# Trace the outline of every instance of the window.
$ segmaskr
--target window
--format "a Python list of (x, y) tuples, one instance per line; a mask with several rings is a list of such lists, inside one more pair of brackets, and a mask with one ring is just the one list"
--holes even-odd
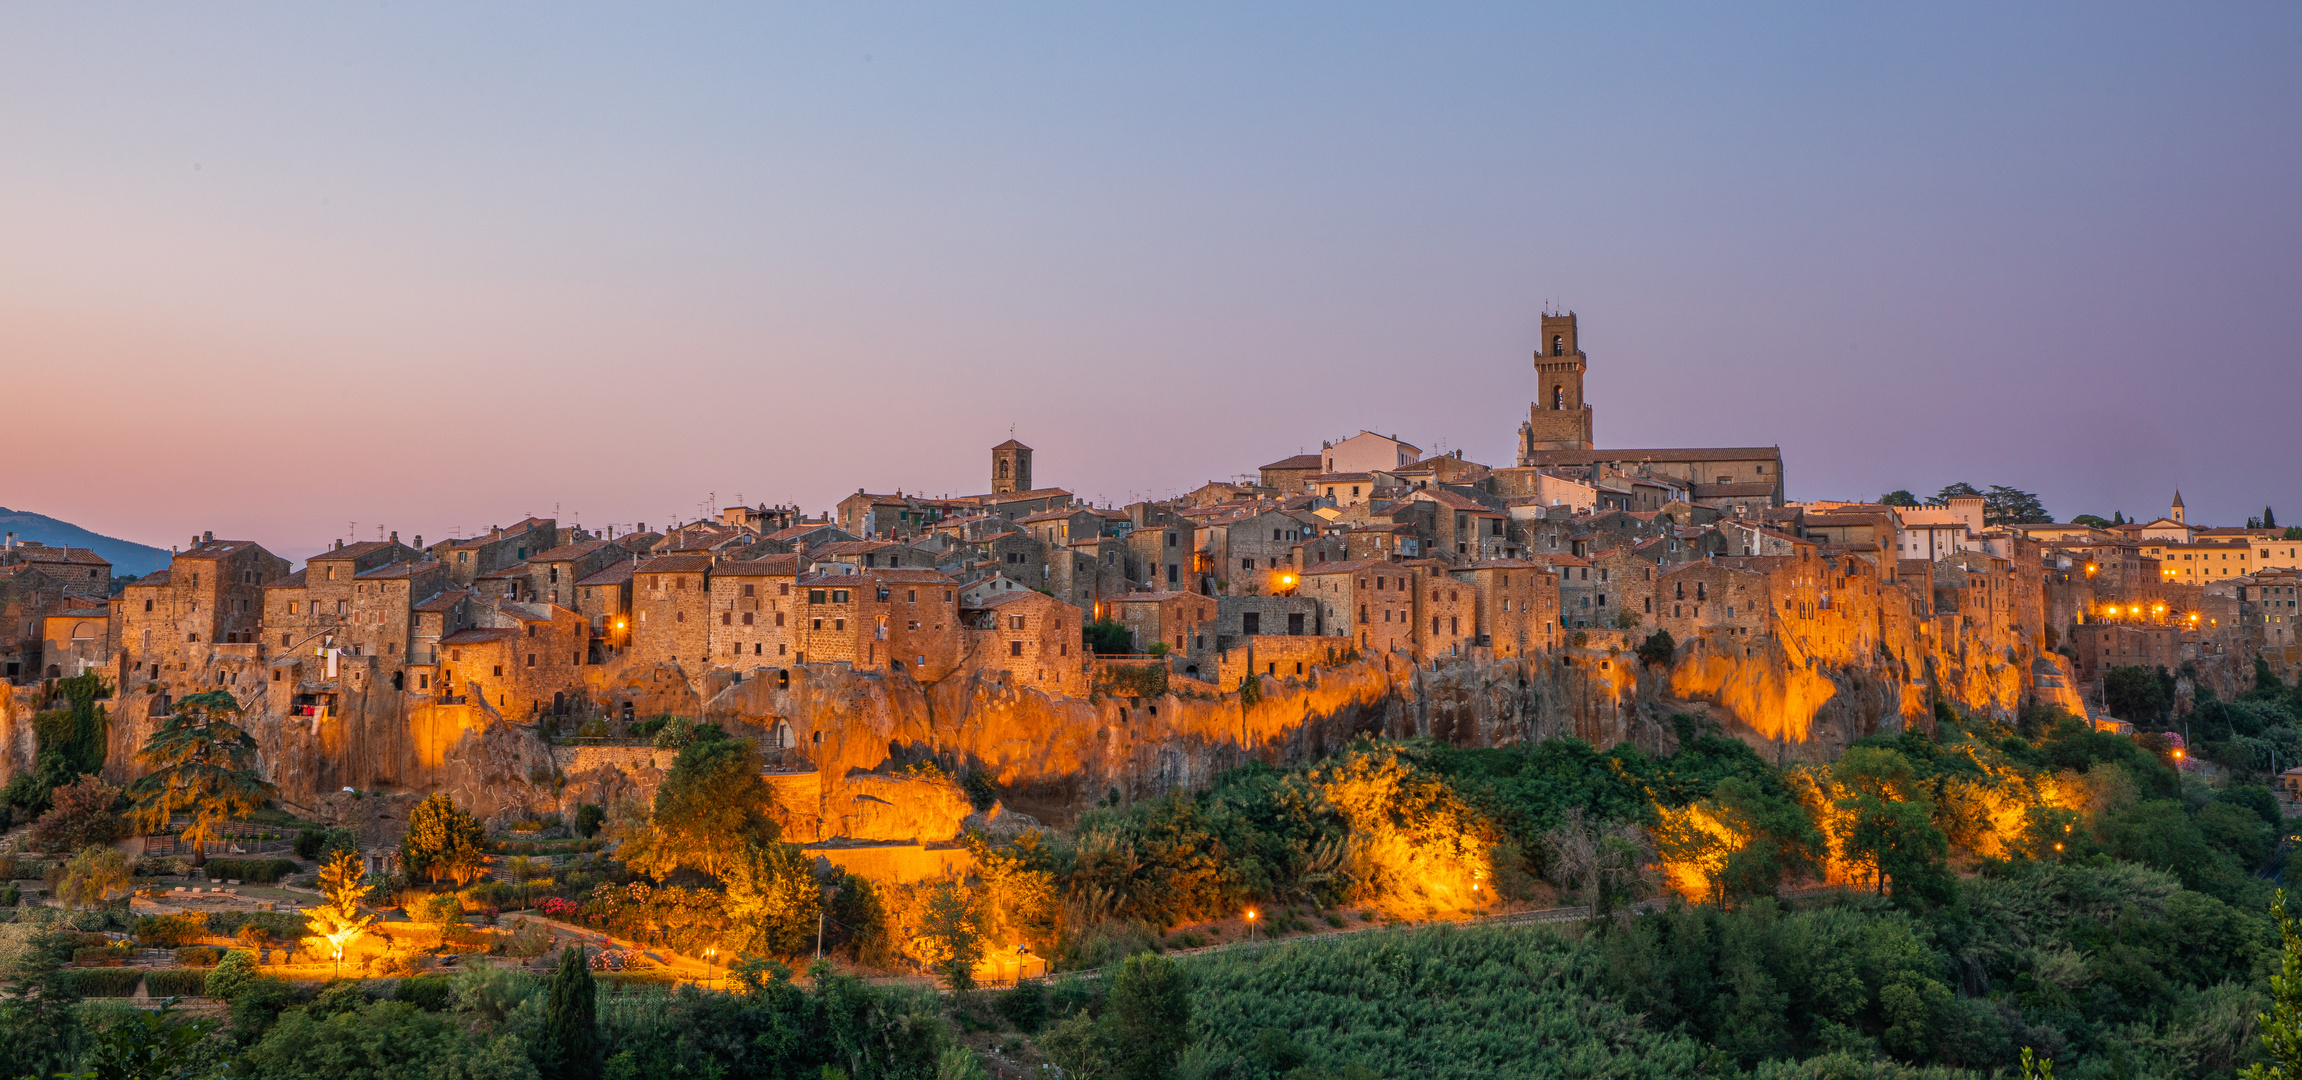
[(785, 625), (785, 617), (783, 612), (777, 612), (775, 616), (775, 625), (780, 627)]
[(1010, 643), (1010, 656), (1019, 657), (1023, 655), (1023, 642), (1019, 640), (1012, 640)]
[(1026, 617), (1021, 615), (1017, 615), (1009, 617), (1009, 625), (1010, 629), (1019, 631), (1025, 628)]
[(827, 599), (827, 594), (826, 590), (818, 589), (810, 589), (808, 595), (808, 602), (812, 605), (819, 605), (825, 603)]
[(525, 667), (532, 668), (536, 666), (536, 654), (527, 654)]
[(500, 665), (493, 665), (493, 671), (494, 677), (502, 678), (503, 674), (503, 667)]
[(754, 624), (754, 613), (747, 612), (742, 614), (742, 625), (749, 626)]
[(1554, 335), (1552, 345), (1552, 356), (1563, 356), (1563, 335)]
[(848, 590), (832, 590), (832, 602), (836, 604), (844, 604), (848, 603), (850, 598)]
[(747, 583), (743, 585), (741, 595), (745, 597), (754, 597), (756, 585)]
[(721, 622), (723, 626), (732, 625), (732, 614), (728, 612), (721, 612)]

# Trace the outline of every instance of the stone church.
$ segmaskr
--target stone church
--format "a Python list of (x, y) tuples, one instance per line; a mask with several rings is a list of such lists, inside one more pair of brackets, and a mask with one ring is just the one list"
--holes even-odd
[(1520, 432), (1518, 466), (1569, 471), (1608, 468), (1624, 474), (1676, 480), (1687, 487), (1689, 501), (1726, 510), (1783, 506), (1786, 496), (1780, 447), (1670, 448), (1597, 449), (1594, 434), (1594, 413), (1583, 392), (1588, 358), (1580, 347), (1576, 314), (1543, 314), (1540, 340), (1532, 360), (1539, 379), (1538, 395)]

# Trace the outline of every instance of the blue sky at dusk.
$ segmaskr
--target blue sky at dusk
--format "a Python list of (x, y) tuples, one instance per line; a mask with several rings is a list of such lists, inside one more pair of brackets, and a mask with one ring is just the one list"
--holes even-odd
[(2268, 503), (2302, 524), (2296, 413), (2302, 402), (2302, 9), (2291, 5), (1467, 5), (149, 6), (0, 4), (0, 384), (15, 462), (0, 502), (161, 545), (205, 528), (300, 555), (360, 524), (435, 538), (557, 508), (589, 525), (689, 518), (738, 496), (820, 510), (858, 487), (959, 494), (985, 489), (989, 446), (1015, 434), (1038, 449), (1038, 479), (1102, 501), (1168, 495), (1367, 427), (1503, 466), (1534, 386), (1527, 359), (1545, 300), (1580, 313), (1600, 445), (1782, 445), (1792, 498), (1865, 497), (1963, 480), (2036, 489), (2054, 513), (2156, 514), (2179, 485), (2196, 520), (2233, 524)]

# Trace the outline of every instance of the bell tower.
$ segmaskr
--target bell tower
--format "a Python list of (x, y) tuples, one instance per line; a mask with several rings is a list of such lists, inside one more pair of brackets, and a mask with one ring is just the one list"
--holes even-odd
[(1012, 438), (992, 448), (992, 494), (1003, 494), (1033, 490), (1031, 474), (1033, 449)]
[(1520, 466), (1534, 465), (1533, 454), (1547, 450), (1593, 450), (1593, 413), (1583, 396), (1583, 383), (1588, 359), (1579, 346), (1576, 314), (1571, 313), (1542, 315), (1541, 336), (1532, 361), (1538, 376), (1538, 398), (1531, 404), (1529, 421), (1521, 428)]

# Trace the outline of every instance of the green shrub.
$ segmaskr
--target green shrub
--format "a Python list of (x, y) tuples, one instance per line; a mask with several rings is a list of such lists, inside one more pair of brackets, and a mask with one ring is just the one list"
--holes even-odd
[(0, 883), (0, 907), (16, 908), (21, 902), (21, 890), (12, 882)]
[(208, 934), (208, 920), (201, 914), (185, 913), (183, 914), (145, 916), (137, 919), (133, 928), (135, 939), (140, 943), (149, 947), (170, 948), (197, 941)]
[(191, 968), (212, 968), (218, 964), (223, 952), (215, 947), (196, 945), (176, 949), (174, 955), (176, 963), (182, 967)]
[(442, 1012), (450, 1008), (454, 999), (454, 988), (450, 978), (440, 975), (420, 975), (401, 980), (395, 989), (394, 998), (429, 1012)]
[(293, 860), (284, 858), (266, 859), (218, 859), (209, 859), (205, 868), (209, 881), (232, 880), (261, 884), (273, 883), (300, 870), (300, 865)]
[(154, 998), (202, 996), (205, 982), (208, 972), (203, 968), (170, 968), (144, 972), (144, 983), (147, 994)]
[(223, 936), (236, 936), (243, 926), (258, 925), (269, 932), (273, 941), (291, 942), (308, 935), (307, 921), (301, 913), (291, 912), (217, 912), (207, 915), (207, 927), (211, 933)]
[(144, 976), (143, 970), (131, 968), (74, 968), (60, 972), (67, 990), (81, 997), (99, 998), (131, 996)]
[(17, 859), (14, 863), (14, 868), (11, 876), (15, 880), (43, 880), (46, 876), (57, 864), (53, 862)]
[(106, 945), (102, 946), (86, 946), (75, 949), (73, 956), (73, 963), (86, 965), (91, 964), (116, 965), (124, 963), (130, 956), (129, 950), (123, 946)]

